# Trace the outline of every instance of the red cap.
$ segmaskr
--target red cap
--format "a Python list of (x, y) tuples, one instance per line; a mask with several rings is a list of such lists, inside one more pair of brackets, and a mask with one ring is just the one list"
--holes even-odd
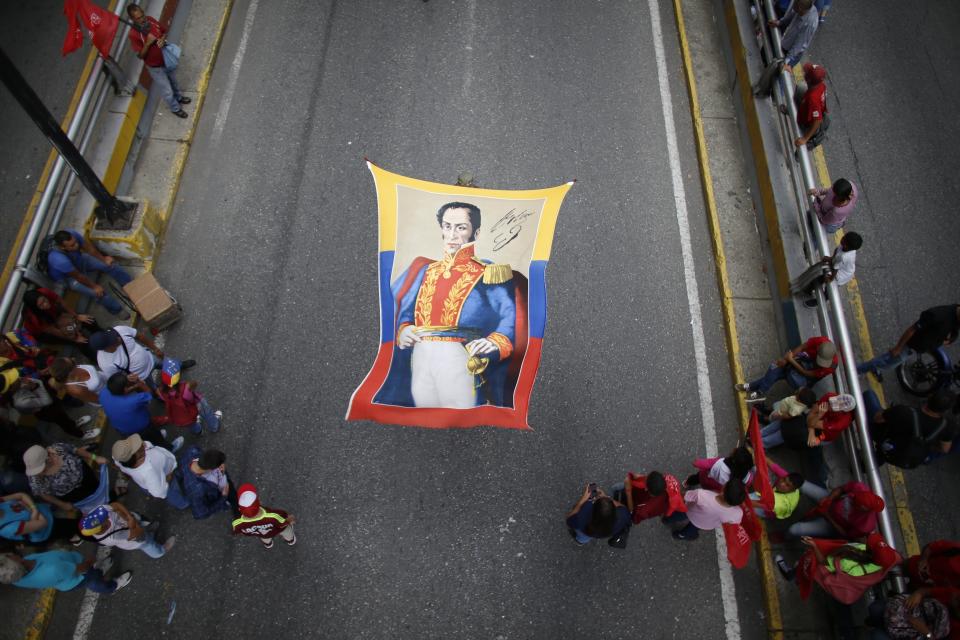
[(816, 84), (822, 82), (826, 76), (826, 69), (820, 65), (809, 63), (805, 63), (803, 66), (803, 72), (805, 80), (810, 84)]
[(259, 513), (260, 507), (258, 494), (255, 486), (249, 483), (245, 483), (238, 488), (237, 492), (239, 509), (242, 515), (249, 517), (254, 517)]
[(871, 492), (867, 491), (862, 491), (854, 494), (853, 497), (854, 504), (862, 510), (879, 513), (884, 510), (885, 504), (882, 498)]
[(866, 545), (871, 553), (874, 563), (886, 568), (894, 565), (900, 562), (901, 558), (898, 552), (887, 544), (881, 534), (874, 532), (867, 536)]

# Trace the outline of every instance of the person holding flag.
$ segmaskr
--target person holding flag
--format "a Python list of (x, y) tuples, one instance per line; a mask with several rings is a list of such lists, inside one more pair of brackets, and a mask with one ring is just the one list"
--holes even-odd
[(129, 4), (126, 9), (128, 15), (137, 27), (130, 30), (128, 36), (132, 50), (144, 61), (145, 66), (153, 80), (153, 84), (174, 115), (180, 118), (187, 118), (188, 114), (180, 106), (191, 103), (191, 99), (183, 95), (177, 82), (174, 68), (170, 67), (165, 59), (163, 50), (168, 44), (166, 39), (167, 31), (155, 18), (147, 16), (137, 4)]
[(93, 44), (99, 51), (104, 59), (110, 59), (110, 49), (119, 25), (119, 19), (117, 15), (95, 4), (89, 0), (65, 0), (63, 11), (68, 23), (68, 30), (61, 50), (63, 57), (80, 48), (83, 43), (83, 34), (81, 23), (87, 28), (90, 33)]

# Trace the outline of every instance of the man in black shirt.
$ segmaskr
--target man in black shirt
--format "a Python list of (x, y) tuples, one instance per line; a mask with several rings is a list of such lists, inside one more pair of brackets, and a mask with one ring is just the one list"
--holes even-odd
[(954, 439), (957, 435), (956, 425), (945, 415), (956, 401), (956, 395), (946, 389), (941, 389), (930, 396), (920, 408), (897, 405), (882, 410), (876, 395), (871, 391), (864, 392), (864, 406), (868, 417), (870, 435), (880, 458), (898, 467), (912, 468), (928, 460), (930, 456), (937, 457), (949, 452)]
[(897, 365), (914, 352), (930, 352), (943, 345), (949, 344), (956, 340), (960, 326), (960, 305), (953, 304), (929, 308), (922, 312), (918, 320), (905, 331), (896, 345), (889, 350), (868, 361), (858, 365), (857, 370), (860, 375), (870, 372), (879, 380), (883, 380), (880, 371)]

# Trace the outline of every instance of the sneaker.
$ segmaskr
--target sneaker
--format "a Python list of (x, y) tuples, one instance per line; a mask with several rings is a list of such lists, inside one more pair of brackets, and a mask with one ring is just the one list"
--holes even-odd
[(775, 563), (782, 576), (788, 581), (793, 581), (795, 576), (795, 569), (788, 566), (782, 555), (778, 554), (775, 557)]
[(168, 437), (168, 433), (166, 429), (160, 429), (160, 432), (164, 439), (165, 439)]
[(82, 544), (83, 540), (83, 538), (78, 535), (73, 535), (69, 540), (69, 541), (73, 546), (78, 547)]
[(222, 426), (223, 413), (221, 410), (217, 410), (214, 412), (215, 420), (215, 424), (209, 427), (209, 432), (215, 433), (219, 431)]
[(767, 398), (758, 392), (754, 391), (749, 393), (745, 400), (745, 402), (749, 404), (756, 403), (764, 402)]
[(188, 117), (188, 116), (187, 112), (182, 109), (180, 109), (176, 111), (171, 112), (177, 117), (182, 118), (184, 119)]
[(735, 385), (735, 390), (741, 392), (747, 392), (750, 390), (749, 383), (738, 383), (736, 384)]
[(196, 366), (197, 362), (195, 359), (185, 359), (181, 361), (181, 370), (186, 370)]
[(264, 550), (265, 549), (271, 549), (274, 545), (274, 540), (272, 539), (266, 539), (262, 542)]
[(178, 452), (182, 447), (184, 443), (184, 437), (180, 436), (175, 439), (171, 444), (171, 452), (174, 453)]
[(681, 530), (673, 531), (672, 533), (672, 537), (679, 540), (689, 541), (697, 538), (696, 537), (684, 535), (682, 528)]
[(116, 589), (113, 591), (115, 592), (120, 590), (129, 584), (132, 579), (132, 571), (126, 571), (120, 575), (115, 579), (116, 585)]
[(294, 532), (292, 540), (287, 541), (289, 540), (285, 540), (286, 544), (289, 546), (293, 546), (295, 545), (297, 541), (296, 535)]
[(88, 424), (92, 421), (92, 417), (88, 415), (84, 415), (76, 420), (75, 423), (77, 427), (82, 427)]
[(176, 542), (176, 535), (168, 537), (162, 546), (165, 553), (167, 553), (175, 546)]
[(188, 97), (184, 96), (181, 96), (177, 99), (180, 104), (189, 104), (193, 101)]
[(82, 439), (84, 442), (94, 440), (99, 437), (102, 431), (100, 428), (94, 428), (84, 432)]

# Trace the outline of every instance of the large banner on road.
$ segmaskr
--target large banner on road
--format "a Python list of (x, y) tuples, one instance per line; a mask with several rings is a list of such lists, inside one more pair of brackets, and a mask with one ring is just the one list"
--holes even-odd
[(546, 292), (545, 273), (560, 205), (572, 183), (547, 189), (510, 191), (466, 187), (428, 182), (392, 173), (367, 162), (376, 184), (379, 221), (379, 291), (381, 324), (380, 347), (373, 367), (351, 398), (346, 419), (435, 428), (466, 427), (485, 425), (529, 430), (527, 418), (530, 397), (539, 364), (546, 319)]

